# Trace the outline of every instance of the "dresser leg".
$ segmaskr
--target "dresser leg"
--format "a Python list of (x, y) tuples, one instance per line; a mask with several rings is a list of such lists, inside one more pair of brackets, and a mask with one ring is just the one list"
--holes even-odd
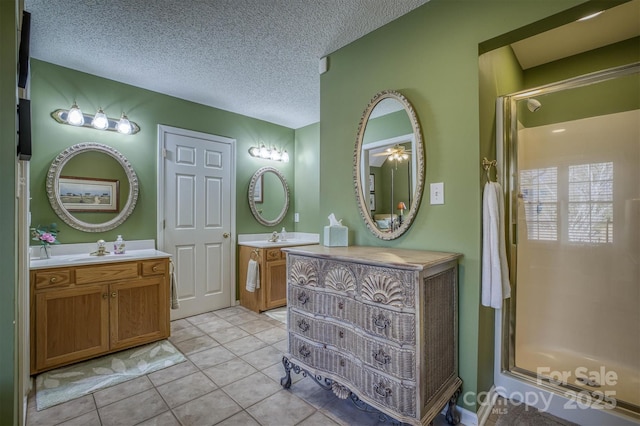
[(290, 388), (292, 381), (291, 376), (291, 372), (292, 366), (290, 362), (286, 356), (283, 356), (282, 362), (285, 370), (285, 376), (281, 378), (280, 382), (282, 387), (286, 389)]
[(460, 414), (456, 411), (457, 401), (462, 389), (461, 385), (454, 393), (450, 399), (448, 403), (448, 408), (445, 417), (447, 421), (450, 425), (455, 425), (459, 424), (460, 420)]

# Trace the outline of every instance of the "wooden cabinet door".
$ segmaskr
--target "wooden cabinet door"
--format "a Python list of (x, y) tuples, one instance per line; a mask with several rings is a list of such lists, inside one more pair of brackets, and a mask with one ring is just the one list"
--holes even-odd
[(265, 309), (270, 309), (278, 307), (285, 306), (287, 301), (286, 288), (287, 277), (286, 276), (286, 259), (265, 262), (266, 264), (266, 283), (265, 288), (266, 292), (265, 299)]
[(115, 283), (110, 285), (110, 293), (109, 298), (110, 302), (109, 313), (110, 324), (111, 350), (115, 350), (165, 338), (169, 336), (169, 300), (167, 291), (168, 287), (164, 275), (160, 275), (128, 282)]
[(35, 367), (37, 371), (91, 357), (109, 351), (109, 320), (108, 316), (109, 304), (108, 284), (101, 285), (88, 285), (65, 289), (57, 289), (53, 291), (42, 291), (35, 294), (35, 313), (36, 329), (35, 348), (36, 358)]

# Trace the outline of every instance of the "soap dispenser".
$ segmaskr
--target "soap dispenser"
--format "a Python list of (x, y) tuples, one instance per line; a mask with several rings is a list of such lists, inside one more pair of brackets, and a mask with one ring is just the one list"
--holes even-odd
[(283, 227), (280, 234), (280, 240), (282, 241), (286, 241), (287, 239), (287, 233), (285, 229), (285, 227)]
[(114, 254), (124, 254), (125, 252), (125, 243), (121, 235), (119, 235), (114, 243)]

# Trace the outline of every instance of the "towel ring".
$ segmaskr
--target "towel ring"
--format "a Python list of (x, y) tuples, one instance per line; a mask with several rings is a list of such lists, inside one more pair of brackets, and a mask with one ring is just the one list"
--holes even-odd
[[(259, 261), (260, 256), (259, 255), (259, 249), (254, 249), (250, 254), (250, 259), (257, 261)], [(255, 260), (254, 258), (255, 255)]]
[[(484, 168), (487, 178), (488, 182), (492, 182), (490, 175), (490, 173), (491, 167), (496, 167), (497, 160), (488, 160), (485, 156), (482, 160), (482, 167)], [(496, 182), (497, 180), (497, 169), (496, 171)]]

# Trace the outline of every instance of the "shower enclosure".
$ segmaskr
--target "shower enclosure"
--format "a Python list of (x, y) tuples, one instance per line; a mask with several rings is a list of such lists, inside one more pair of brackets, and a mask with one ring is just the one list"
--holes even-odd
[(640, 412), (640, 109), (640, 64), (633, 64), (510, 95), (499, 99), (505, 142), (498, 144), (499, 169), (505, 188), (512, 295), (502, 312), (500, 369), (535, 387), (566, 398), (564, 409), (584, 410), (588, 406), (625, 413), (638, 420)]

